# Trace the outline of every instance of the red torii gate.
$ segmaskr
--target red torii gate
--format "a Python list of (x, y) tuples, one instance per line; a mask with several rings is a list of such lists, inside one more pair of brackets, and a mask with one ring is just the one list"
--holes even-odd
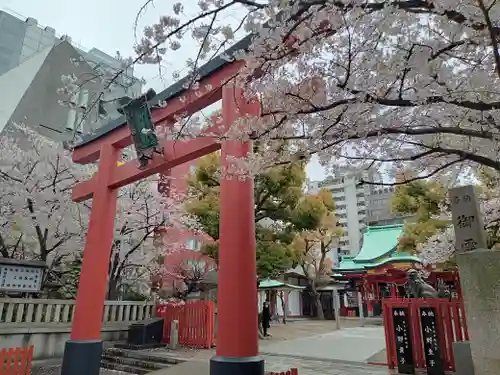
[[(164, 145), (164, 155), (154, 155), (147, 168), (139, 170), (137, 159), (118, 166), (122, 149), (132, 143), (129, 129), (122, 120), (108, 131), (77, 146), (73, 152), (73, 162), (83, 164), (99, 161), (98, 171), (91, 179), (77, 184), (73, 189), (73, 200), (79, 202), (92, 198), (92, 210), (89, 224), (70, 340), (66, 343), (62, 371), (62, 375), (98, 375), (102, 351), (100, 336), (103, 308), (106, 293), (108, 266), (114, 231), (114, 221), (119, 188), (157, 173), (166, 172), (173, 167), (221, 149), (223, 166), (228, 166), (226, 156), (244, 156), (252, 151), (251, 142), (227, 141), (219, 143), (208, 137), (184, 141), (166, 141)], [(234, 179), (221, 179), (220, 188), (220, 243), (218, 295), (218, 323), (216, 356), (211, 359), (210, 374), (264, 374), (264, 362), (258, 355), (257, 306), (254, 208), (253, 179)], [(174, 117), (179, 115), (188, 116), (217, 101), (222, 99), (222, 123), (226, 129), (242, 115), (260, 115), (260, 103), (248, 102), (243, 95), (243, 90), (227, 80), (237, 74), (244, 63), (240, 61), (219, 63), (212, 71), (208, 71), (200, 82), (198, 90), (186, 90), (171, 95), (165, 108), (153, 109), (152, 116), (155, 126), (173, 123)], [(234, 48), (242, 48), (239, 42)], [(161, 99), (165, 92), (156, 96)]]

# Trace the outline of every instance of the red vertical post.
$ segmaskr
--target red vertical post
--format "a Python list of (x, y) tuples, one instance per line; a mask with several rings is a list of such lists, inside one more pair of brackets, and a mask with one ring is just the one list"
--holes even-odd
[(397, 298), (397, 287), (393, 284), (391, 284), (390, 290), (391, 298)]
[(110, 145), (104, 145), (101, 150), (99, 168), (97, 174), (97, 183), (92, 202), (92, 208), (84, 250), (84, 255), (76, 302), (76, 306), (71, 335), (71, 340), (99, 340), (105, 299), (107, 290), (107, 283), (110, 254), (114, 236), (114, 222), (116, 211), (118, 189), (109, 189), (108, 184), (113, 171), (116, 167), (120, 154), (119, 150)]
[[(255, 218), (254, 213), (254, 183), (252, 177), (243, 179), (229, 175), (222, 175), (220, 183), (220, 239), (218, 289), (218, 318), (216, 356), (211, 360), (210, 371), (211, 375), (264, 374), (264, 362), (258, 355), (258, 312), (257, 303)], [(224, 123), (228, 129), (243, 115), (258, 115), (260, 110), (259, 103), (250, 103), (244, 98), (242, 90), (231, 85), (223, 88), (222, 99), (222, 110)], [(251, 142), (228, 140), (222, 143), (221, 163), (226, 172), (231, 166), (230, 157), (245, 157), (253, 151)]]
[(76, 302), (74, 317), (70, 339), (72, 339), (66, 343), (61, 375), (99, 375), (100, 361), (102, 352), (101, 327), (105, 299), (106, 295), (109, 260), (114, 234), (114, 220), (116, 212), (118, 190), (108, 188), (110, 179), (120, 157), (120, 151), (111, 145), (106, 144), (101, 147), (99, 166), (96, 177), (97, 182), (92, 201), (92, 208), (84, 250), (84, 254)]

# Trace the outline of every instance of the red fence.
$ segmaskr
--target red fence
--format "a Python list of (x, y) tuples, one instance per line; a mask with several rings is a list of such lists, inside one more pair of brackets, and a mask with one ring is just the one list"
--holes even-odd
[(298, 369), (296, 368), (290, 368), (289, 370), (282, 372), (267, 372), (266, 375), (298, 375)]
[(170, 338), (171, 322), (176, 319), (179, 323), (179, 344), (205, 348), (210, 348), (215, 345), (214, 333), (215, 327), (215, 304), (211, 301), (189, 301), (182, 305), (158, 305), (156, 309), (156, 315), (165, 318), (163, 339), (165, 343), (169, 343)]
[(17, 347), (18, 348), (2, 349), (0, 352), (0, 375), (29, 375), (31, 372), (31, 366), (33, 354), (33, 346), (21, 348)]
[(392, 369), (397, 367), (396, 341), (392, 317), (392, 309), (401, 307), (408, 308), (411, 327), (412, 339), (413, 356), (416, 368), (422, 369), (426, 367), (419, 311), (421, 307), (432, 307), (436, 309), (437, 332), (440, 342), (445, 370), (451, 371), (455, 371), (455, 363), (453, 351), (453, 342), (469, 340), (464, 308), (462, 300), (422, 299), (385, 299), (383, 303), (383, 313), (386, 342), (388, 366)]

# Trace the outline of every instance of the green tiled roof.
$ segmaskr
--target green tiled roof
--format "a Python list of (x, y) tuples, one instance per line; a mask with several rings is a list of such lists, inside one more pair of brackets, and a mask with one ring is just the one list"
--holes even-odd
[(363, 267), (360, 267), (360, 264), (356, 264), (354, 261), (354, 257), (347, 256), (343, 256), (345, 257), (342, 257), (341, 261), (336, 269), (337, 270), (358, 270)]
[(269, 279), (265, 279), (267, 280), (261, 280), (259, 283), (259, 289), (303, 289), (306, 287), (284, 283), (285, 282)]
[(388, 225), (386, 226), (382, 226), (368, 227), (363, 237), (363, 245), (360, 251), (355, 258), (356, 263), (363, 262), (368, 262), (373, 261), (387, 254), (395, 249), (397, 245), (399, 237), (403, 234), (403, 225)]
[(356, 257), (346, 256), (342, 257), (339, 265), (333, 272), (362, 272), (370, 268), (376, 268), (395, 261), (404, 262), (420, 262), (420, 259), (407, 253), (401, 253), (396, 251), (398, 240), (403, 231), (403, 225), (389, 225), (385, 226), (378, 226), (368, 227), (364, 235), (362, 248)]

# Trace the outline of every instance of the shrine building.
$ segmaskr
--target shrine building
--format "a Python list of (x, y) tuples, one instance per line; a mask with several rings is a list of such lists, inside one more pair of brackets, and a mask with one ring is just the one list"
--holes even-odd
[(361, 292), (363, 316), (380, 316), (383, 298), (396, 298), (405, 296), (406, 273), (410, 269), (421, 269), (429, 272), (428, 282), (437, 288), (438, 279), (442, 281), (450, 288), (452, 298), (457, 298), (460, 293), (458, 275), (457, 271), (439, 271), (433, 266), (424, 266), (419, 258), (408, 253), (397, 251), (398, 238), (403, 234), (403, 224), (380, 226), (369, 226), (363, 236), (362, 248), (356, 256), (342, 256), (337, 266), (333, 270), (333, 278), (338, 281), (347, 281), (345, 289), (339, 289), (340, 299), (340, 316), (359, 316), (359, 302), (358, 292)]

